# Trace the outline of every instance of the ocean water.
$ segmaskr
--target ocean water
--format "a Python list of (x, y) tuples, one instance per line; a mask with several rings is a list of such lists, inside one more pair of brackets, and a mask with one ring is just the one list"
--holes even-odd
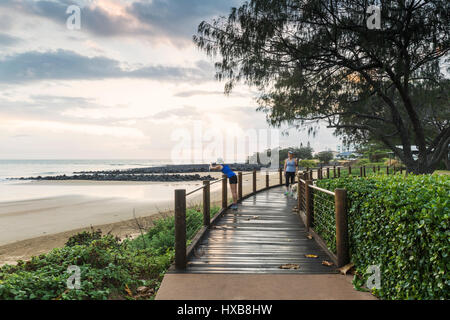
[(44, 176), (61, 175), (63, 174), (70, 175), (74, 172), (85, 171), (108, 170), (117, 170), (133, 168), (158, 166), (170, 163), (168, 160), (0, 160), (0, 181), (5, 180), (8, 178), (16, 178), (34, 176)]
[(167, 182), (132, 183), (72, 182), (44, 182), (12, 180), (7, 179), (34, 176), (71, 175), (75, 172), (84, 171), (109, 170), (117, 170), (142, 167), (161, 166), (173, 162), (162, 160), (0, 160), (0, 202), (7, 202), (70, 196), (84, 196), (100, 198), (121, 198), (134, 201), (167, 201), (173, 198), (173, 191), (178, 188), (184, 188), (190, 191), (202, 183), (200, 182), (183, 182), (171, 183)]

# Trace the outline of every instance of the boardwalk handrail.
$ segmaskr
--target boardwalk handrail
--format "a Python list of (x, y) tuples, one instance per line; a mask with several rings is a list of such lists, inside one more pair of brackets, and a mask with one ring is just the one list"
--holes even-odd
[[(312, 172), (307, 172), (299, 173), (298, 186), (298, 200), (297, 207), (309, 233), (313, 236), (319, 245), (323, 248), (338, 267), (345, 265), (350, 262), (349, 251), (347, 214), (346, 201), (346, 189), (336, 189), (332, 191), (317, 187), (313, 183), (312, 176)], [(328, 245), (326, 240), (333, 240), (335, 244), (336, 253), (332, 252), (335, 251)], [(328, 211), (331, 206), (334, 210), (334, 219), (330, 219), (333, 215)], [(321, 180), (321, 173), (317, 170), (317, 177)], [(334, 200), (329, 200), (330, 196)], [(319, 197), (318, 201), (314, 198)], [(326, 175), (329, 176), (329, 171)]]
[[(380, 173), (383, 171), (380, 169), (385, 169), (384, 172), (388, 175), (392, 173), (396, 174), (397, 173), (403, 174), (405, 167), (403, 166), (389, 165), (383, 166), (378, 165), (368, 166), (363, 165), (358, 167), (352, 167), (351, 165), (347, 167), (343, 166), (332, 166), (312, 168), (307, 167), (303, 172), (307, 172), (311, 177), (314, 171), (318, 174), (316, 179), (322, 179), (327, 178), (327, 179), (339, 177), (345, 173), (345, 174), (350, 176), (355, 175), (362, 177), (366, 177), (370, 171), (371, 167), (373, 173)], [(353, 174), (356, 172), (358, 174)]]
[[(335, 264), (341, 266), (349, 262), (348, 230), (346, 200), (346, 189), (336, 189), (334, 192), (317, 187), (313, 181), (324, 178), (324, 173), (327, 178), (335, 178), (341, 176), (345, 168), (333, 166), (334, 167), (320, 168), (314, 170), (308, 169), (302, 173), (298, 172), (298, 202), (297, 206), (300, 216), (304, 221), (308, 231), (328, 254)], [(228, 178), (222, 175), (222, 178), (212, 182), (204, 181), (202, 186), (187, 193), (185, 189), (175, 190), (175, 267), (179, 270), (185, 270), (187, 261), (196, 247), (207, 233), (211, 225), (218, 221), (229, 207), (228, 200), (227, 184)], [(203, 226), (196, 234), (188, 248), (186, 248), (187, 233), (186, 214), (186, 197), (191, 195), (203, 189)], [(266, 171), (265, 186), (258, 189), (257, 182), (257, 171), (243, 173), (238, 171), (238, 202), (261, 191), (278, 186), (283, 185), (283, 169), (279, 168), (279, 184), (270, 185), (269, 171)], [(222, 205), (220, 211), (211, 219), (210, 212), (211, 201), (210, 196), (210, 185), (222, 182)], [(252, 190), (248, 195), (243, 195), (243, 176), (252, 175)], [(362, 165), (359, 169), (359, 175), (364, 178), (367, 173), (366, 167)], [(333, 244), (331, 248), (326, 244), (330, 242), (330, 231), (332, 231)], [(373, 166), (373, 173), (381, 173), (381, 168)], [(403, 173), (403, 168), (398, 169), (394, 166), (393, 173)], [(348, 166), (348, 174), (352, 176), (352, 167)], [(386, 174), (390, 174), (390, 167), (386, 166)], [(324, 214), (328, 214), (330, 219), (325, 219)], [(330, 216), (330, 207), (334, 213)], [(322, 204), (327, 202), (328, 208)], [(321, 201), (317, 200), (322, 197)]]
[[(175, 268), (178, 270), (186, 270), (187, 260), (192, 254), (195, 248), (207, 232), (212, 224), (220, 218), (229, 207), (228, 202), (228, 198), (227, 185), (228, 179), (226, 175), (222, 175), (222, 178), (211, 182), (207, 180), (203, 181), (203, 186), (197, 188), (187, 193), (185, 189), (179, 189), (175, 190)], [(203, 226), (196, 234), (192, 240), (191, 244), (187, 248), (187, 233), (186, 231), (188, 226), (186, 220), (186, 197), (203, 189)], [(238, 202), (260, 191), (283, 184), (283, 169), (279, 168), (279, 184), (271, 186), (270, 184), (269, 171), (266, 170), (265, 187), (257, 190), (257, 170), (245, 173), (237, 172), (238, 182)], [(221, 209), (215, 216), (211, 218), (210, 207), (211, 209), (210, 186), (222, 182), (222, 201)], [(252, 175), (252, 191), (243, 197), (243, 176)]]

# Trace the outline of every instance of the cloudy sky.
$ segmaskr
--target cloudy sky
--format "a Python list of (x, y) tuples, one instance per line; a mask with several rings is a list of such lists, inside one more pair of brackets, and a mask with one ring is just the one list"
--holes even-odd
[[(197, 158), (209, 136), (220, 137), (224, 141), (238, 141), (243, 132), (269, 130), (264, 114), (256, 111), (256, 90), (242, 85), (229, 96), (223, 94), (223, 83), (215, 81), (212, 61), (193, 45), (192, 38), (200, 21), (227, 14), (231, 6), (240, 5), (240, 0), (47, 0), (0, 0), (0, 159), (172, 159), (174, 150), (187, 143), (186, 135), (199, 135), (204, 142), (192, 145), (193, 153), (180, 153), (180, 157)], [(328, 129), (321, 128), (315, 138), (308, 136), (306, 131), (289, 130), (289, 135), (280, 136), (281, 146), (295, 146), (310, 141), (315, 150), (335, 149), (339, 142)], [(81, 8), (81, 30), (70, 30), (66, 24), (68, 7), (74, 3)]]

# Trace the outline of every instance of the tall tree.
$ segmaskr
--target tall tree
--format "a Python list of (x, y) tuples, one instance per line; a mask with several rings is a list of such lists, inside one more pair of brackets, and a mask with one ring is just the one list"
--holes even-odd
[(330, 151), (322, 151), (317, 154), (317, 158), (323, 163), (325, 164), (329, 164), (329, 163), (334, 157), (332, 152)]
[[(276, 125), (286, 122), (297, 125), (308, 124), (324, 121), (339, 134), (344, 135), (348, 142), (380, 141), (400, 158), (410, 172), (419, 173), (430, 173), (443, 158), (450, 141), (450, 101), (448, 97), (448, 80), (443, 72), (444, 60), (448, 61), (450, 29), (450, 2), (446, 0), (437, 1), (415, 0), (379, 1), (354, 0), (250, 0), (238, 8), (233, 8), (229, 16), (201, 23), (194, 39), (197, 45), (209, 55), (216, 58), (217, 79), (226, 80), (225, 91), (230, 92), (237, 81), (243, 81), (260, 89), (259, 110), (267, 112), (270, 123)], [(381, 21), (380, 29), (372, 29), (368, 23), (375, 18)], [(369, 5), (380, 5), (380, 16), (374, 16)], [(412, 145), (417, 145), (418, 155), (414, 154)]]

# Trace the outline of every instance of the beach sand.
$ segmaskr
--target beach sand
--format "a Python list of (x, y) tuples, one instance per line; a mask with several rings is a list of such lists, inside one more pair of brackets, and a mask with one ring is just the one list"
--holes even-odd
[[(56, 247), (62, 247), (69, 237), (81, 231), (88, 230), (92, 227), (123, 238), (127, 236), (138, 236), (141, 231), (139, 225), (145, 230), (149, 228), (154, 219), (173, 214), (173, 189), (178, 188), (186, 188), (187, 192), (201, 186), (202, 182), (181, 182), (169, 185), (172, 191), (168, 192), (167, 184), (155, 182), (121, 182), (87, 181), (41, 181), (32, 183), (35, 187), (46, 186), (61, 188), (68, 186), (115, 186), (114, 190), (121, 187), (142, 185), (151, 186), (152, 196), (142, 200), (142, 195), (135, 196), (127, 194), (127, 197), (118, 197), (113, 191), (111, 197), (67, 195), (18, 201), (0, 202), (0, 265), (13, 264), (18, 260), (27, 260), (33, 256), (45, 253)], [(211, 186), (211, 202), (220, 205), (221, 201), (221, 183), (216, 183)], [(188, 208), (202, 203), (202, 192), (200, 191), (188, 197), (187, 202)], [(244, 176), (243, 192), (244, 196), (252, 191), (251, 174)], [(265, 184), (265, 177), (258, 174), (257, 188), (261, 189)], [(278, 183), (278, 174), (272, 174), (270, 180), (272, 185)], [(231, 200), (231, 193), (228, 187), (228, 195)], [(216, 176), (221, 176), (216, 173), (207, 173)], [(133, 188), (123, 193), (132, 192)]]

